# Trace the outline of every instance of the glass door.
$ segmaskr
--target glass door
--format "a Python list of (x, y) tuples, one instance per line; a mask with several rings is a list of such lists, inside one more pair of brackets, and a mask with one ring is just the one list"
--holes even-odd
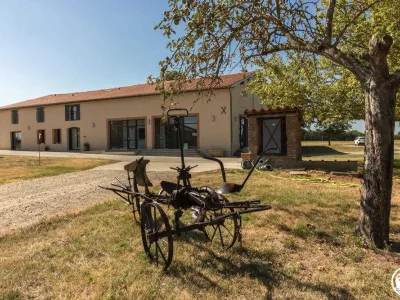
[(136, 126), (128, 126), (128, 142), (127, 142), (129, 150), (130, 149), (135, 149), (137, 148), (137, 144), (136, 131), (137, 131)]
[(81, 129), (73, 127), (75, 128), (69, 128), (69, 150), (80, 150), (80, 130)]
[(11, 149), (14, 150), (20, 150), (21, 148), (21, 132), (12, 132), (11, 135)]
[[(178, 132), (173, 123), (174, 121), (172, 117), (163, 122), (161, 118), (155, 119), (155, 148), (162, 149), (178, 149), (179, 147)], [(180, 117), (181, 131), (183, 139), (184, 148), (188, 149), (190, 148), (197, 149), (197, 117), (187, 117)]]
[(145, 127), (145, 119), (136, 119), (134, 120), (124, 120), (110, 121), (110, 149), (144, 149), (146, 144)]

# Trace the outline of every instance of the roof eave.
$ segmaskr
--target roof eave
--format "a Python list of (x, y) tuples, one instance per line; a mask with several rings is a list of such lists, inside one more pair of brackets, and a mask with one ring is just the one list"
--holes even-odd
[[(37, 107), (41, 107), (57, 105), (63, 105), (73, 103), (89, 102), (106, 100), (121, 99), (131, 98), (142, 97), (158, 95), (160, 95), (160, 93), (148, 93), (144, 94), (132, 95), (127, 96), (113, 97), (108, 97), (92, 99), (82, 100), (73, 100), (64, 102), (54, 103), (35, 105), (13, 106), (7, 107), (0, 107), (0, 111), (14, 110), (19, 109)], [(187, 90), (183, 91), (183, 93), (192, 92), (197, 92), (206, 91), (207, 89), (202, 90), (196, 89), (190, 89), (192, 90)], [(231, 85), (227, 85), (229, 86), (217, 87), (213, 88), (214, 90), (227, 89), (233, 86)], [(239, 81), (238, 82), (239, 82), (243, 80), (243, 79)], [(233, 84), (237, 84), (237, 82), (236, 83)]]

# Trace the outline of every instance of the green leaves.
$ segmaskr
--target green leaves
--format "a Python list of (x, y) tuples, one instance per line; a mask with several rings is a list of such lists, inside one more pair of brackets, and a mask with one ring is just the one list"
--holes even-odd
[(315, 122), (319, 125), (323, 125), (335, 123), (347, 122), (353, 119), (357, 119), (362, 118), (363, 112), (363, 96), (359, 84), (351, 73), (340, 67), (333, 65), (324, 58), (320, 58), (310, 55), (301, 55), (291, 52), (284, 59), (278, 55), (274, 55), (268, 60), (260, 64), (264, 67), (262, 70), (257, 71), (256, 76), (248, 85), (248, 90), (253, 93), (259, 96), (263, 104), (273, 107), (297, 107), (302, 111), (304, 122), (309, 123)]
[[(361, 117), (363, 96), (360, 91), (360, 81), (365, 86), (372, 71), (368, 55), (368, 42), (373, 34), (383, 35), (390, 34), (395, 40), (388, 57), (390, 72), (400, 69), (400, 9), (393, 9), (400, 6), (400, 0), (337, 0), (332, 19), (332, 30), (327, 30), (329, 16), (328, 11), (330, 0), (308, 1), (214, 0), (169, 0), (169, 8), (156, 28), (161, 31), (170, 39), (166, 47), (172, 53), (160, 63), (160, 76), (154, 81), (162, 94), (164, 101), (171, 101), (176, 89), (179, 94), (179, 89), (187, 78), (202, 78), (197, 85), (199, 89), (213, 89), (218, 83), (218, 76), (239, 69), (259, 67), (265, 68), (274, 82), (274, 86), (265, 85), (257, 91), (266, 102), (285, 104), (295, 104), (303, 109), (307, 120), (318, 119), (318, 122), (331, 122), (338, 119), (348, 119), (355, 116)], [(174, 86), (166, 89), (163, 83), (168, 70), (178, 71), (181, 75)], [(284, 51), (293, 63), (289, 65), (270, 56)], [(177, 28), (184, 29), (182, 35), (176, 36)], [(332, 39), (327, 38), (327, 32), (332, 32)], [(283, 68), (280, 75), (272, 66), (276, 69)], [(290, 58), (297, 52), (298, 58)]]

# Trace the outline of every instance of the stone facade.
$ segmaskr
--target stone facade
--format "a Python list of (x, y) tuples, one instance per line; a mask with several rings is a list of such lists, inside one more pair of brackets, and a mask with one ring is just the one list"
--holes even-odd
[(270, 158), (268, 159), (275, 164), (273, 165), (289, 164), (295, 161), (301, 161), (301, 125), (302, 121), (300, 113), (297, 109), (285, 109), (263, 110), (265, 109), (245, 111), (248, 121), (248, 153), (242, 153), (242, 160), (252, 160), (256, 159), (263, 149), (261, 149), (263, 136), (262, 127), (262, 120), (268, 118), (283, 118), (285, 125), (282, 134), (286, 136), (285, 140), (286, 142), (286, 150), (284, 153), (277, 155), (269, 155), (264, 157), (264, 159)]
[(282, 128), (283, 141), (286, 143), (286, 151), (280, 154), (270, 155), (266, 155), (262, 158), (264, 162), (268, 160), (267, 164), (271, 165), (272, 169), (296, 169), (319, 170), (345, 172), (357, 170), (357, 161), (303, 161), (301, 153), (301, 129), (302, 121), (300, 113), (297, 109), (284, 108), (284, 109), (264, 110), (266, 109), (245, 111), (248, 122), (248, 153), (242, 153), (242, 161), (255, 161), (262, 152), (263, 138), (263, 119), (270, 118), (282, 118), (283, 123)]

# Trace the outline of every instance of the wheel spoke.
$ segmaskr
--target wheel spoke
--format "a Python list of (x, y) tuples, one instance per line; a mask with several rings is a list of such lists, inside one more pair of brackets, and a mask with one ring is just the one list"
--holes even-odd
[(163, 223), (161, 218), (159, 225), (156, 229), (156, 232), (160, 232), (160, 230), (162, 227), (164, 223)]
[(147, 225), (147, 230), (150, 230), (151, 225), (150, 222), (149, 218), (147, 213), (144, 214), (144, 215), (146, 219), (145, 222), (145, 228)]
[(211, 241), (213, 241), (215, 235), (218, 227), (217, 225), (214, 230), (214, 232), (211, 238)]
[(221, 224), (221, 226), (223, 226), (226, 230), (232, 237), (233, 239), (234, 237), (234, 236), (230, 231), (225, 225), (226, 224)]
[(154, 242), (155, 246), (156, 256), (155, 254), (156, 257), (156, 264), (158, 267), (158, 245), (156, 240), (155, 243)]
[[(173, 243), (171, 229), (166, 215), (162, 208), (156, 203), (145, 203), (141, 210), (142, 223), (141, 224), (142, 239), (145, 252), (152, 262), (157, 266), (166, 270), (171, 262), (173, 254)], [(161, 233), (164, 237), (160, 237)]]
[(156, 247), (158, 248), (162, 258), (163, 259), (165, 264), (166, 264), (167, 260), (165, 257), (165, 256), (162, 251), (162, 250), (156, 241)]
[(151, 250), (152, 248), (153, 243), (149, 243), (149, 248), (148, 246), (149, 252), (149, 256), (152, 258), (153, 255)]
[(218, 228), (219, 234), (222, 246), (224, 247), (224, 244), (221, 230), (219, 225), (217, 226)]

